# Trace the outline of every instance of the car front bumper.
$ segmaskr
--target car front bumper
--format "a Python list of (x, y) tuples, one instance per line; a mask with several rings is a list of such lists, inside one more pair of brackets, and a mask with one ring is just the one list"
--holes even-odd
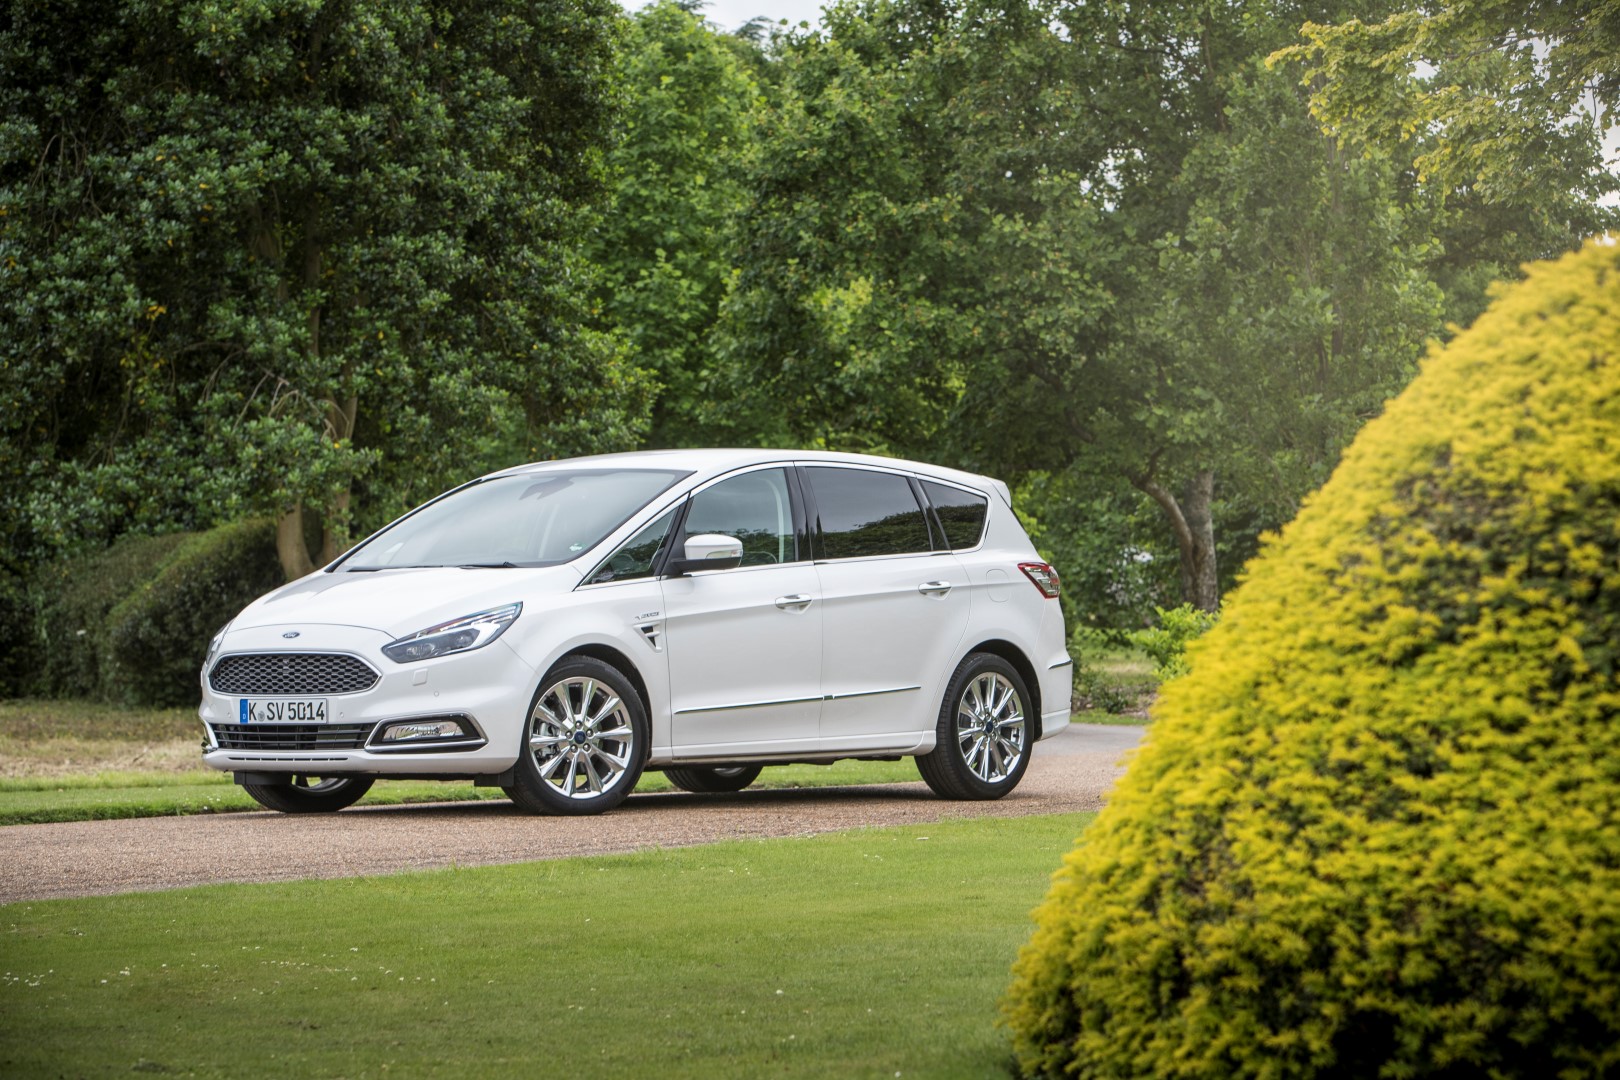
[[(468, 652), (402, 665), (385, 658), (380, 649), (392, 639), (380, 631), (363, 627), (301, 624), (295, 627), (274, 625), (229, 631), (203, 673), (199, 716), (205, 726), (204, 763), (222, 771), (327, 775), (422, 776), (473, 776), (498, 774), (514, 765), (538, 674), (501, 640)], [(317, 654), (357, 658), (378, 675), (371, 687), (352, 693), (322, 693), (320, 685), (291, 692), (219, 692), (209, 677), (220, 662), (232, 657), (292, 658)], [(328, 718), (320, 723), (253, 722), (244, 718), (243, 699), (324, 699)], [(467, 734), (459, 738), (383, 743), (381, 733), (398, 722), (421, 722), (457, 718)], [(296, 628), (296, 639), (284, 637)]]

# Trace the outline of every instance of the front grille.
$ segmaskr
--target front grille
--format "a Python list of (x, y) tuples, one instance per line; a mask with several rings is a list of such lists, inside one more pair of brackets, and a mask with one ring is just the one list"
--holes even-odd
[(225, 750), (278, 751), (313, 751), (350, 750), (362, 748), (374, 727), (374, 722), (357, 724), (213, 724), (212, 728), (219, 748)]
[(330, 695), (356, 693), (370, 689), (380, 678), (379, 674), (358, 657), (344, 654), (305, 653), (231, 654), (220, 659), (211, 670), (209, 680), (214, 692), (230, 695)]

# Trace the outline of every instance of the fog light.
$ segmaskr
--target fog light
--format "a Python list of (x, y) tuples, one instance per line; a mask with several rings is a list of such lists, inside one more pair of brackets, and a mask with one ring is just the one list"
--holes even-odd
[(384, 731), (381, 742), (396, 742), (419, 739), (429, 739), (462, 737), (468, 734), (459, 722), (452, 720), (435, 720), (437, 721), (414, 722), (395, 725)]

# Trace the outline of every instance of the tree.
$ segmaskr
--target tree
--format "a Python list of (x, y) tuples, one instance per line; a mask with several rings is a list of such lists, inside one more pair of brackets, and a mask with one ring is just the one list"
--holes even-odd
[(345, 548), (357, 492), (369, 500), (360, 520), (375, 523), (513, 445), (553, 454), (628, 446), (644, 421), (645, 389), (609, 336), (580, 328), (589, 273), (577, 250), (603, 186), (602, 152), (614, 99), (609, 69), (620, 18), (610, 0), (439, 3), (366, 0), (141, 0), (40, 5), (18, 1), (0, 38), (0, 279), (9, 301), (0, 315), (0, 389), (6, 404), (0, 448), (8, 519), (30, 523), (36, 543), (219, 520), (257, 509), (277, 516), (280, 560), (291, 577)]
[[(1225, 499), (1280, 523), (1331, 469), (1343, 444), (1410, 376), (1426, 336), (1439, 332), (1452, 300), (1433, 272), (1442, 217), (1433, 197), (1397, 159), (1359, 157), (1318, 132), (1293, 73), (1260, 62), (1297, 32), (1299, 16), (1285, 5), (1250, 10), (1239, 20), (1206, 5), (1052, 4), (872, 0), (829, 7), (822, 31), (788, 39), (779, 101), (765, 115), (737, 259), (740, 271), (717, 337), (746, 426), (785, 439), (934, 456), (1019, 477), (1030, 472), (1113, 474), (1155, 503), (1179, 553), (1184, 597), (1212, 610), (1220, 591), (1216, 507)], [(1462, 304), (1476, 303), (1485, 283), (1466, 263), (1450, 280)], [(1573, 228), (1534, 236), (1555, 250), (1579, 238)]]
[(1300, 31), (1306, 42), (1278, 50), (1273, 62), (1301, 61), (1314, 110), (1329, 131), (1351, 144), (1389, 151), (1417, 139), (1416, 169), (1447, 189), (1468, 191), (1491, 203), (1544, 203), (1550, 194), (1563, 196), (1565, 211), (1583, 219), (1600, 196), (1620, 189), (1620, 180), (1603, 165), (1599, 143), (1601, 112), (1620, 106), (1620, 5), (1611, 0), (1529, 5), (1500, 0), (1441, 0), (1403, 4), (1387, 16), (1306, 22)]
[(705, 398), (708, 338), (729, 280), (727, 234), (743, 203), (738, 164), (750, 145), (750, 115), (760, 91), (742, 54), (757, 48), (713, 31), (688, 4), (660, 0), (635, 13), (619, 59), (625, 102), (618, 119), (618, 135), (608, 160), (612, 181), (611, 206), (587, 251), (601, 270), (595, 301), (605, 326), (621, 330), (636, 362), (654, 374), (660, 384), (647, 441), (654, 446), (694, 445), (703, 441), (700, 407)]

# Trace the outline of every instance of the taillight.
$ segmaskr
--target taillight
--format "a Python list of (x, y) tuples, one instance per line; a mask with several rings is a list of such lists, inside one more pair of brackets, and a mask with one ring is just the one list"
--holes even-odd
[(1061, 590), (1060, 576), (1054, 567), (1043, 562), (1019, 563), (1019, 568), (1048, 600), (1059, 597)]

